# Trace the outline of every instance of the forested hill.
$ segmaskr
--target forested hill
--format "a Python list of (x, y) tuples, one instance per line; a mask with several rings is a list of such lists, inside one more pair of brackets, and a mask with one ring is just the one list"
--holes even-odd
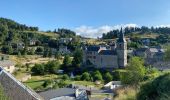
[[(37, 39), (42, 41), (43, 42), (47, 41), (47, 39), (54, 38), (52, 39), (56, 38), (55, 39), (59, 37), (72, 37), (76, 36), (76, 33), (68, 29), (57, 29), (59, 30), (54, 29), (54, 31), (49, 31), (43, 32), (38, 30), (40, 29), (38, 27), (28, 26), (24, 24), (21, 24), (10, 19), (4, 18), (0, 18), (0, 42), (1, 44), (12, 42), (21, 41), (23, 42), (25, 38)], [(44, 38), (46, 39), (43, 39)]]
[(38, 31), (38, 27), (33, 27), (29, 26), (31, 27), (21, 24), (20, 24), (10, 19), (2, 18), (0, 18), (0, 27), (1, 31), (4, 30), (5, 31), (12, 30), (25, 31)]
[[(144, 34), (142, 35), (147, 34), (151, 34), (152, 33), (160, 35), (170, 35), (170, 28), (168, 27), (155, 27), (157, 28), (151, 27), (151, 28), (144, 26), (140, 27), (126, 27), (124, 31), (125, 35), (129, 36), (127, 35), (137, 34), (141, 34), (139, 35)], [(107, 33), (103, 33), (102, 38), (105, 39), (110, 39), (117, 38), (118, 34), (119, 36), (120, 31), (118, 30), (113, 30)]]
[[(29, 52), (31, 45), (38, 47), (47, 48), (53, 48), (57, 49), (58, 47), (58, 42), (60, 38), (73, 38), (74, 42), (78, 44), (77, 39), (78, 41), (79, 36), (78, 35), (77, 37), (75, 32), (68, 29), (62, 29), (64, 28), (58, 29), (54, 29), (53, 31), (49, 30), (44, 32), (45, 31), (39, 31), (39, 29), (38, 27), (23, 25), (25, 24), (21, 24), (10, 19), (2, 18), (0, 18), (0, 49), (2, 53), (11, 54), (15, 54), (19, 52), (21, 52), (21, 54), (25, 54), (25, 52)], [(73, 46), (77, 44), (72, 44)], [(35, 42), (34, 43), (34, 44), (31, 43)], [(18, 49), (19, 48), (21, 49)]]

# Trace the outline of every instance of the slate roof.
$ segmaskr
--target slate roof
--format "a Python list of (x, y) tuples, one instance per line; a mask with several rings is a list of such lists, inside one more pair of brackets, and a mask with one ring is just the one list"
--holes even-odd
[(98, 51), (100, 48), (100, 46), (88, 46), (87, 49), (89, 51)]
[(66, 96), (75, 97), (75, 90), (72, 88), (60, 88), (58, 89), (54, 89), (42, 92), (38, 93), (46, 100), (49, 100), (57, 97)]
[(10, 100), (43, 100), (40, 96), (31, 89), (25, 86), (11, 75), (11, 74), (7, 72), (1, 67), (0, 68), (0, 83), (2, 86), (4, 90), (5, 95), (7, 95), (8, 96)]
[(116, 55), (117, 54), (115, 50), (102, 50), (98, 53), (101, 55)]
[(144, 52), (149, 48), (140, 48), (135, 51), (137, 52)]

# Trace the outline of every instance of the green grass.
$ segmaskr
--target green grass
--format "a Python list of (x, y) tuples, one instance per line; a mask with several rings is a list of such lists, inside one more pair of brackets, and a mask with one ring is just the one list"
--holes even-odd
[(51, 74), (50, 75), (46, 75), (40, 76), (41, 75), (37, 76), (31, 76), (33, 77), (29, 80), (23, 83), (25, 84), (31, 88), (35, 90), (36, 88), (42, 86), (42, 84), (43, 84), (45, 80), (56, 79), (62, 76), (59, 75)]
[(32, 81), (30, 80), (26, 82), (23, 83), (25, 84), (31, 88), (35, 90), (36, 88), (42, 86), (42, 84), (43, 84), (45, 80)]

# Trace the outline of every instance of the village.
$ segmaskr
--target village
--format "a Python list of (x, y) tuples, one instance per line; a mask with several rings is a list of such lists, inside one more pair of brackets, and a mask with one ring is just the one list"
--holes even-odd
[[(60, 100), (68, 99), (71, 100), (88, 100), (88, 99), (92, 100), (98, 98), (113, 99), (115, 94), (114, 90), (115, 91), (123, 86), (122, 82), (117, 78), (110, 76), (111, 74), (114, 75), (114, 70), (124, 69), (128, 64), (130, 57), (134, 57), (136, 56), (144, 59), (145, 65), (153, 66), (157, 69), (161, 71), (169, 70), (170, 66), (169, 62), (164, 60), (165, 52), (166, 50), (160, 46), (150, 46), (150, 39), (146, 38), (141, 41), (144, 46), (140, 48), (134, 49), (127, 47), (127, 44), (131, 43), (131, 39), (124, 37), (124, 31), (121, 27), (119, 38), (115, 40), (106, 41), (109, 43), (107, 44), (94, 44), (86, 46), (87, 40), (89, 39), (84, 39), (82, 43), (83, 43), (81, 47), (82, 53), (82, 62), (80, 62), (80, 68), (72, 70), (66, 69), (68, 68), (62, 69), (57, 69), (54, 73), (45, 75), (45, 74), (38, 75), (34, 75), (31, 69), (37, 64), (46, 63), (50, 61), (54, 61), (57, 59), (60, 63), (64, 61), (67, 55), (71, 54), (72, 51), (67, 48), (70, 48), (65, 45), (72, 42), (72, 38), (60, 38), (58, 42), (59, 46), (58, 50), (52, 49), (51, 50), (52, 55), (55, 55), (48, 58), (43, 58), (40, 56), (36, 56), (36, 58), (32, 55), (33, 58), (29, 59), (30, 58), (24, 59), (24, 57), (18, 57), (5, 55), (1, 55), (1, 59), (0, 63), (1, 69), (1, 73), (0, 77), (4, 80), (3, 75), (4, 73), (10, 80), (1, 81), (1, 83), (11, 97), (15, 95), (16, 99), (18, 94), (13, 94), (11, 90), (7, 90), (10, 88), (15, 90), (15, 85), (8, 85), (13, 84), (19, 85), (19, 91), (24, 91), (27, 87), (28, 89), (33, 88), (29, 92), (25, 94), (24, 98), (31, 94), (32, 98), (37, 99), (53, 100), (51, 99)], [(91, 79), (89, 75), (93, 71), (99, 74), (94, 81), (89, 82)], [(31, 47), (30, 49), (34, 48), (37, 52), (37, 46), (35, 49), (36, 41), (31, 40), (29, 44)], [(107, 73), (108, 77), (106, 77), (107, 81), (101, 81), (105, 76), (102, 77), (100, 73), (102, 69), (104, 73)], [(25, 43), (19, 43), (16, 50), (25, 48)], [(56, 52), (60, 54), (59, 58), (55, 57)], [(82, 76), (77, 76), (77, 73), (83, 73)], [(26, 66), (17, 65), (19, 63)], [(34, 90), (38, 93), (32, 92), (34, 88)], [(7, 81), (8, 84), (2, 83)], [(89, 70), (86, 72), (83, 70)], [(56, 83), (58, 84), (56, 88)], [(24, 85), (20, 84), (24, 83)], [(102, 40), (97, 40), (100, 41)], [(74, 58), (69, 58), (72, 59)]]

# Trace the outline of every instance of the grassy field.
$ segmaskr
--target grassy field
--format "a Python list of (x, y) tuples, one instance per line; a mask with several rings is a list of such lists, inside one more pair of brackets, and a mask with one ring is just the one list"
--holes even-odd
[[(31, 76), (33, 77), (29, 80), (23, 83), (25, 84), (31, 88), (35, 90), (36, 88), (42, 86), (42, 84), (43, 84), (45, 80), (61, 80), (61, 79), (63, 75), (58, 75), (52, 74), (48, 75), (40, 76), (42, 75), (35, 76)], [(100, 84), (102, 85), (95, 85), (95, 83), (94, 82), (84, 81), (77, 81), (69, 80), (65, 80), (65, 83), (70, 84), (74, 84), (86, 86), (91, 86), (96, 88), (100, 88), (104, 85)]]
[(16, 55), (9, 55), (9, 59), (13, 61), (17, 64), (25, 65), (27, 63), (33, 64), (38, 63), (45, 63), (51, 60), (56, 60), (54, 58), (50, 58), (46, 57), (48, 58), (43, 58), (42, 56), (38, 55), (28, 55), (19, 57)]

